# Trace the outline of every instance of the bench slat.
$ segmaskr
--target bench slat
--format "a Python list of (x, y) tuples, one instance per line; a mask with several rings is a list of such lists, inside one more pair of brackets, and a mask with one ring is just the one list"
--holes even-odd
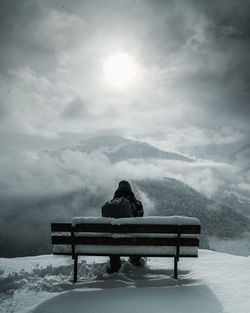
[[(123, 238), (101, 237), (75, 237), (73, 243), (76, 245), (122, 245), (145, 246), (178, 246), (176, 245), (183, 246), (199, 246), (199, 239), (195, 238), (161, 238), (163, 237), (157, 238)], [(56, 236), (52, 236), (52, 244), (64, 244), (68, 245), (72, 244), (71, 236), (58, 236), (54, 235)]]
[[(76, 253), (80, 256), (111, 256), (109, 255), (116, 256), (123, 256), (125, 257), (129, 255), (126, 253), (112, 254), (114, 253), (98, 253), (90, 252), (92, 253), (85, 252), (83, 253)], [(155, 254), (145, 253), (147, 254), (140, 253), (139, 257), (140, 256), (153, 257), (174, 257), (177, 255), (173, 254)], [(180, 254), (179, 257), (195, 258), (199, 258), (197, 254)], [(57, 255), (71, 255), (71, 253), (61, 252), (55, 252), (52, 254)], [(132, 254), (135, 255), (137, 254)]]
[(79, 232), (97, 232), (120, 233), (171, 233), (175, 234), (179, 233), (186, 234), (200, 234), (200, 225), (169, 225), (143, 224), (145, 225), (139, 224), (140, 225), (132, 224), (123, 224), (119, 225), (103, 224), (78, 224), (74, 227), (74, 231)]
[(69, 223), (51, 223), (51, 232), (70, 232), (72, 229), (76, 232), (96, 232), (119, 233), (171, 233), (175, 234), (179, 233), (184, 234), (200, 234), (200, 225), (165, 225), (147, 224), (143, 225), (127, 224), (118, 225), (104, 224), (93, 223), (89, 224), (78, 224), (74, 227)]

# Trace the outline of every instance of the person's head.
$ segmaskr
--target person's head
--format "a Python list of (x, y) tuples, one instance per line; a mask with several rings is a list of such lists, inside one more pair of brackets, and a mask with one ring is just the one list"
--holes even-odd
[(123, 180), (119, 182), (118, 189), (121, 190), (127, 190), (132, 191), (132, 189), (128, 181)]

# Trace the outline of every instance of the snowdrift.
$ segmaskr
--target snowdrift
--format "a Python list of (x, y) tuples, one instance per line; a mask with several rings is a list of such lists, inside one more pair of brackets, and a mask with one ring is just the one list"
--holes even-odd
[(250, 311), (250, 300), (249, 296), (250, 290), (250, 259), (246, 257), (241, 257), (204, 250), (199, 250), (199, 259), (182, 259), (179, 265), (179, 280), (172, 279), (172, 259), (152, 258), (147, 260), (147, 266), (139, 269), (133, 266), (124, 257), (121, 271), (117, 274), (108, 275), (106, 272), (107, 258), (103, 257), (84, 257), (80, 258), (79, 275), (79, 282), (75, 285), (71, 281), (73, 267), (71, 257), (46, 255), (41, 256), (9, 259), (0, 259), (0, 312), (25, 313), (63, 312), (112, 313), (125, 312), (180, 313), (201, 313), (246, 313)]

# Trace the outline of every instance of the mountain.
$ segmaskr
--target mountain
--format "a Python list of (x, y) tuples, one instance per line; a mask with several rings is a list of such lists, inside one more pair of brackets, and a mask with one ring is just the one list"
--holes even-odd
[(194, 145), (190, 146), (186, 146), (184, 145), (180, 147), (179, 148), (180, 153), (183, 153), (187, 155), (193, 156), (196, 158), (200, 158), (200, 159), (217, 161), (218, 162), (227, 160), (229, 155), (241, 147), (243, 145), (240, 143), (227, 143), (213, 144), (204, 142), (203, 144)]
[(223, 191), (225, 192), (220, 192), (216, 193), (213, 197), (215, 200), (220, 202), (232, 208), (236, 211), (250, 218), (250, 193), (246, 191), (241, 193), (233, 191)]
[(221, 204), (220, 203), (207, 198), (189, 186), (175, 179), (170, 178), (166, 178), (162, 180), (150, 180), (148, 179), (135, 182), (138, 194), (142, 194), (154, 204), (154, 209), (149, 213), (157, 215), (180, 215), (194, 217), (200, 219), (202, 232), (201, 237), (201, 246), (204, 248), (209, 247), (209, 241), (210, 237), (217, 237), (218, 240), (230, 239), (237, 238), (246, 232), (250, 232), (250, 219), (242, 214), (237, 212), (228, 206)]
[(173, 160), (177, 160), (181, 161), (192, 162), (193, 160), (187, 157), (182, 155), (161, 150), (149, 144), (143, 142), (137, 141), (132, 140), (117, 136), (102, 136), (88, 139), (75, 144), (70, 147), (66, 147), (61, 150), (70, 149), (75, 151), (79, 151), (83, 153), (100, 152), (104, 154), (114, 163), (124, 160), (131, 159), (147, 159), (151, 158)]
[(213, 143), (213, 144), (205, 142), (201, 144), (189, 146), (184, 145), (179, 147), (179, 152), (188, 155), (198, 158), (207, 160), (211, 160), (219, 162), (226, 162), (231, 163), (237, 160), (238, 157), (244, 156), (250, 156), (250, 144), (245, 140), (240, 140), (236, 142), (217, 143)]

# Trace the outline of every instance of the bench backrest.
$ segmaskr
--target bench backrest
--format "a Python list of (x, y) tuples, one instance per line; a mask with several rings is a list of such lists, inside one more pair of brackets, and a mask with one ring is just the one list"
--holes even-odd
[[(121, 219), (103, 218), (99, 219), (89, 218), (84, 218), (72, 224), (68, 223), (51, 223), (52, 239), (52, 244), (62, 246), (58, 249), (56, 248), (54, 254), (72, 254), (76, 253), (100, 255), (107, 255), (117, 253), (124, 255), (129, 255), (137, 253), (145, 254), (154, 256), (167, 255), (171, 256), (176, 253), (175, 249), (169, 249), (167, 250), (163, 247), (199, 247), (199, 242), (200, 226), (196, 219), (193, 224), (186, 220), (181, 224), (182, 219), (167, 219), (161, 218), (157, 219), (153, 218), (137, 218)], [(183, 251), (180, 251), (180, 256), (196, 256), (198, 251), (182, 248)], [(178, 224), (169, 224), (169, 222), (176, 222), (177, 220)], [(79, 246), (86, 246), (80, 249)]]

